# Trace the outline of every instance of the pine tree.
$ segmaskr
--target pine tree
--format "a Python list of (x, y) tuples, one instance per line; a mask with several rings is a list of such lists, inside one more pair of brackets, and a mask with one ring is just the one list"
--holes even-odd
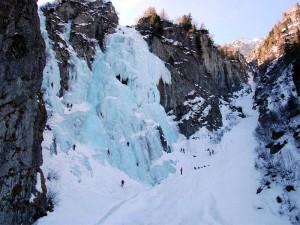
[(190, 12), (188, 15), (184, 15), (178, 19), (177, 24), (178, 22), (178, 25), (182, 26), (186, 31), (190, 30), (192, 27), (192, 17)]
[(150, 24), (152, 29), (154, 33), (154, 34), (158, 35), (162, 35), (163, 31), (163, 26), (160, 16), (156, 14), (157, 15), (152, 15), (150, 18)]
[(290, 42), (289, 38), (287, 36), (284, 41), (284, 53), (287, 54), (291, 52), (293, 48), (291, 43)]
[(163, 31), (163, 24), (161, 18), (157, 13), (156, 9), (153, 7), (149, 7), (144, 13), (144, 17), (149, 19), (149, 21), (150, 27), (155, 35), (162, 35)]
[(299, 47), (300, 43), (300, 30), (298, 29), (297, 28), (297, 30), (296, 36), (297, 34), (296, 43)]

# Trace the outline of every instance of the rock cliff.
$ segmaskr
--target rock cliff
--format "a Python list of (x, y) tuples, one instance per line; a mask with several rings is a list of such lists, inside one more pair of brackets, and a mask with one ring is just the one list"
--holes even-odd
[(246, 63), (239, 58), (234, 58), (222, 53), (214, 44), (207, 29), (198, 29), (194, 27), (187, 28), (186, 26), (175, 24), (166, 20), (162, 20), (157, 16), (156, 22), (153, 16), (146, 16), (140, 19), (136, 27), (144, 37), (148, 43), (151, 51), (164, 61), (172, 76), (171, 85), (160, 82), (159, 87), (161, 99), (161, 103), (167, 112), (174, 114), (179, 122), (179, 126), (182, 133), (189, 137), (195, 133), (199, 128), (204, 126), (211, 130), (216, 130), (222, 126), (222, 118), (219, 107), (220, 103), (219, 99), (222, 97), (226, 98), (233, 92), (239, 90), (246, 81), (248, 68)]
[(256, 54), (257, 61), (259, 65), (267, 64), (285, 54), (285, 52), (292, 48), (292, 45), (299, 42), (300, 38), (300, 7), (298, 3), (297, 5), (293, 7), (285, 13), (281, 20), (274, 26), (257, 51)]
[(42, 163), (42, 152), (41, 148), (42, 136), (46, 119), (46, 114), (40, 89), (41, 87), (43, 70), (45, 63), (45, 51), (44, 42), (41, 36), (36, 0), (8, 0), (0, 2), (0, 96), (0, 225), (18, 225), (22, 224), (26, 225), (31, 224), (38, 218), (46, 214), (46, 211), (51, 208), (46, 197), (46, 188), (44, 184), (43, 172), (39, 169)]

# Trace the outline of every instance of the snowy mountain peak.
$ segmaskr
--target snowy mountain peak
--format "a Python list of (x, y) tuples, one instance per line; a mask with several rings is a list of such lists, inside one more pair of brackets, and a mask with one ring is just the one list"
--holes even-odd
[(252, 56), (253, 54), (257, 49), (263, 41), (264, 40), (260, 38), (246, 39), (248, 38), (244, 38), (225, 44), (223, 47), (231, 48), (233, 50), (238, 51), (248, 60), (246, 61), (251, 61)]

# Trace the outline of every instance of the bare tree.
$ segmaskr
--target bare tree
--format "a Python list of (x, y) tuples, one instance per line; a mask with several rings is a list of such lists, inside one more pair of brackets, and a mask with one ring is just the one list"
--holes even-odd
[(207, 30), (207, 29), (204, 23), (201, 23), (200, 30)]
[(168, 16), (165, 10), (163, 9), (162, 9), (159, 14), (160, 17), (162, 21), (166, 21), (169, 20)]

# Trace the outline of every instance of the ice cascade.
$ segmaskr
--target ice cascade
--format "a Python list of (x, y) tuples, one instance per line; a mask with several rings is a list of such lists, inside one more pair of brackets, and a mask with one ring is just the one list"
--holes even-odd
[(70, 24), (66, 24), (63, 38), (67, 44), (70, 55), (70, 71), (69, 89), (62, 98), (57, 97), (60, 87), (60, 76), (57, 61), (45, 28), (45, 18), (40, 15), (42, 23), (41, 27), (47, 48), (47, 64), (44, 71), (43, 91), (48, 115), (48, 120), (44, 136), (43, 150), (45, 161), (44, 166), (46, 171), (58, 165), (52, 165), (60, 155), (69, 156), (69, 167), (65, 165), (80, 182), (83, 170), (93, 174), (102, 171), (94, 171), (93, 164), (98, 163), (105, 165), (111, 165), (123, 171), (133, 179), (154, 185), (175, 171), (172, 161), (162, 160), (162, 156), (172, 150), (172, 144), (177, 138), (178, 133), (176, 125), (167, 115), (160, 103), (160, 97), (157, 85), (160, 79), (167, 83), (171, 82), (170, 73), (160, 59), (150, 52), (146, 43), (140, 34), (131, 28), (118, 28), (117, 33), (107, 36), (105, 51), (98, 50), (91, 70), (85, 61), (77, 56), (69, 41)]

